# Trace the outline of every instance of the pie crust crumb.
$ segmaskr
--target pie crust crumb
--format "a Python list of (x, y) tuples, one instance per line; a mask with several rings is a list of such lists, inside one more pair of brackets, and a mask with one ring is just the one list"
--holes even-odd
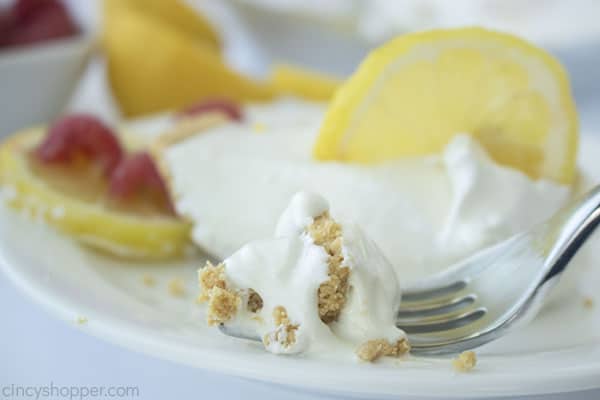
[(144, 275), (142, 278), (142, 282), (145, 286), (150, 287), (152, 287), (156, 285), (156, 281), (154, 277), (150, 275)]
[(368, 341), (359, 346), (355, 354), (363, 361), (372, 362), (383, 356), (398, 357), (402, 356), (410, 351), (410, 344), (404, 337), (393, 344), (385, 339), (377, 339)]
[(168, 290), (171, 296), (176, 297), (183, 297), (185, 294), (185, 286), (184, 281), (180, 278), (174, 278), (168, 282)]
[(293, 346), (296, 342), (296, 333), (299, 327), (297, 324), (292, 324), (288, 316), (287, 311), (283, 306), (276, 306), (273, 310), (272, 317), (276, 327), (275, 331), (266, 334), (263, 338), (263, 344), (267, 347), (274, 341), (279, 343), (282, 347), (287, 348)]
[(322, 321), (326, 324), (337, 320), (346, 302), (346, 297), (350, 272), (349, 268), (343, 265), (344, 259), (342, 253), (342, 230), (340, 225), (331, 218), (327, 212), (315, 218), (312, 224), (308, 226), (307, 231), (316, 245), (322, 246), (328, 255), (328, 273), (329, 279), (321, 284), (318, 290), (318, 299), (319, 315)]
[[(241, 292), (228, 288), (225, 272), (225, 265), (222, 263), (215, 266), (209, 261), (198, 273), (198, 277), (200, 289), (200, 294), (197, 299), (198, 302), (208, 302), (208, 309), (207, 320), (209, 325), (214, 325), (226, 322), (232, 319), (237, 312), (242, 301)], [(263, 305), (263, 301), (259, 294), (250, 288), (247, 293), (248, 295), (246, 306), (249, 311), (255, 313), (261, 310)]]
[(461, 353), (458, 357), (454, 359), (452, 363), (455, 370), (459, 372), (467, 372), (472, 370), (476, 366), (477, 360), (475, 352), (471, 351), (466, 351)]
[(207, 321), (210, 326), (226, 322), (233, 318), (237, 312), (241, 300), (239, 296), (235, 293), (216, 286), (211, 289), (208, 304), (208, 308)]

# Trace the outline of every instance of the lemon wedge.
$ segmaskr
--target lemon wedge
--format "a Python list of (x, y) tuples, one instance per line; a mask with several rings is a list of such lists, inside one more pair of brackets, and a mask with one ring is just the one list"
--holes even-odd
[(221, 43), (219, 35), (209, 21), (201, 14), (197, 12), (184, 2), (180, 0), (104, 0), (104, 9), (106, 22), (110, 23), (112, 18), (118, 18), (124, 9), (129, 9), (136, 13), (140, 13), (153, 20), (155, 24), (167, 25), (169, 29), (173, 29), (188, 37), (193, 40), (201, 41), (216, 51), (220, 51)]
[(389, 42), (371, 53), (352, 76), (337, 92), (327, 112), (314, 149), (315, 158), (322, 160), (340, 160), (367, 163), (440, 152), (456, 133), (468, 133), (477, 138), (496, 162), (519, 169), (533, 178), (546, 178), (562, 183), (571, 183), (574, 177), (578, 137), (578, 119), (567, 76), (559, 62), (548, 53), (514, 36), (477, 28), (462, 28), (447, 30), (435, 30), (405, 35)]
[(44, 129), (33, 129), (16, 134), (4, 142), (0, 148), (0, 184), (3, 188), (11, 190), (12, 194), (7, 200), (9, 206), (27, 213), (34, 217), (43, 219), (53, 226), (79, 241), (99, 250), (125, 258), (154, 260), (182, 256), (189, 245), (190, 224), (174, 217), (155, 215), (139, 215), (111, 210), (99, 201), (93, 201), (94, 193), (86, 193), (78, 197), (69, 195), (35, 173), (28, 159), (27, 153), (41, 140), (44, 134)]
[[(107, 56), (108, 76), (114, 94), (124, 114), (131, 117), (181, 108), (205, 99), (224, 98), (239, 102), (269, 100), (276, 94), (270, 86), (263, 82), (253, 80), (238, 73), (229, 67), (210, 41), (196, 40), (170, 23), (164, 23), (144, 10), (145, 0), (141, 8), (130, 6), (118, 6), (122, 0), (114, 0), (106, 3), (103, 39), (103, 48)], [(166, 7), (172, 3), (168, 1)]]
[(307, 69), (301, 67), (283, 64), (278, 64), (273, 67), (270, 77), (270, 81), (273, 87), (279, 94), (288, 95), (292, 95), (310, 100), (321, 101), (327, 101), (331, 99), (341, 83), (341, 81), (329, 75)]

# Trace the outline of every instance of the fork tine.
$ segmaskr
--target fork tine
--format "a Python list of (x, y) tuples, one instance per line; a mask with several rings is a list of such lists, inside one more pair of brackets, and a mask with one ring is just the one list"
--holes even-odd
[(478, 320), (484, 316), (488, 311), (482, 307), (480, 308), (463, 313), (446, 315), (442, 317), (438, 317), (422, 319), (417, 322), (411, 323), (406, 323), (398, 324), (398, 327), (403, 330), (408, 334), (418, 334), (445, 331), (462, 327)]
[(258, 342), (263, 342), (258, 335), (250, 335), (239, 330), (221, 323), (218, 326), (219, 331), (224, 334), (228, 336), (240, 339), (250, 340)]
[(441, 286), (424, 288), (422, 289), (407, 289), (403, 291), (402, 298), (402, 304), (410, 303), (435, 301), (433, 300), (446, 297), (461, 291), (467, 286), (467, 282), (463, 280), (459, 280), (449, 284)]
[(406, 305), (402, 303), (397, 314), (397, 320), (421, 318), (445, 314), (451, 313), (467, 307), (475, 302), (477, 298), (475, 294), (467, 294), (469, 295), (460, 296), (437, 302), (410, 304)]

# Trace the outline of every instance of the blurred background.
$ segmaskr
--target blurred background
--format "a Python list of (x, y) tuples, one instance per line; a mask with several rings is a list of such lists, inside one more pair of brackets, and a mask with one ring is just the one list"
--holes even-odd
[[(560, 58), (570, 72), (574, 92), (582, 116), (583, 130), (597, 126), (594, 110), (600, 102), (600, 2), (593, 0), (455, 0), (451, 2), (440, 0), (224, 0), (220, 1), (198, 0), (0, 0), (0, 135), (6, 135), (27, 125), (43, 123), (68, 110), (92, 112), (111, 122), (180, 107), (216, 95), (245, 100), (262, 100), (272, 95), (273, 82), (287, 78), (291, 71), (277, 69), (281, 63), (341, 78), (352, 72), (368, 50), (401, 33), (434, 27), (477, 25), (518, 34), (549, 50)], [(322, 100), (325, 95), (307, 93), (306, 97)]]

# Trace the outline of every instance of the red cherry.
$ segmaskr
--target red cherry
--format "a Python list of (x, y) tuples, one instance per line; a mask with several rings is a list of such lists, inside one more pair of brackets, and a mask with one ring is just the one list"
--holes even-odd
[(107, 177), (116, 168), (123, 156), (123, 150), (113, 131), (95, 117), (83, 114), (76, 114), (61, 118), (51, 125), (44, 140), (36, 149), (35, 153), (41, 162), (50, 163), (69, 163), (80, 157), (97, 163)]
[(190, 116), (197, 116), (205, 113), (214, 112), (221, 112), (233, 121), (241, 121), (243, 117), (241, 108), (238, 104), (226, 99), (214, 99), (197, 103), (185, 108), (178, 113), (178, 118), (184, 118)]
[(142, 193), (149, 193), (161, 204), (165, 205), (169, 211), (173, 211), (166, 185), (153, 160), (149, 154), (145, 152), (138, 152), (122, 160), (112, 174), (110, 180), (109, 191), (112, 196), (117, 199), (124, 200), (131, 198)]
[(0, 9), (0, 47), (5, 46), (9, 43), (9, 37), (13, 29), (15, 22), (14, 18), (11, 12), (7, 10)]
[(62, 7), (62, 4), (56, 1), (50, 0), (17, 0), (13, 5), (12, 12), (15, 17), (17, 21), (22, 22), (44, 11), (45, 7)]
[(12, 22), (9, 29), (3, 32), (3, 36), (2, 45), (9, 46), (29, 44), (50, 39), (65, 37), (75, 35), (80, 31), (71, 18), (67, 10), (63, 4), (56, 0), (18, 0), (9, 12)]

